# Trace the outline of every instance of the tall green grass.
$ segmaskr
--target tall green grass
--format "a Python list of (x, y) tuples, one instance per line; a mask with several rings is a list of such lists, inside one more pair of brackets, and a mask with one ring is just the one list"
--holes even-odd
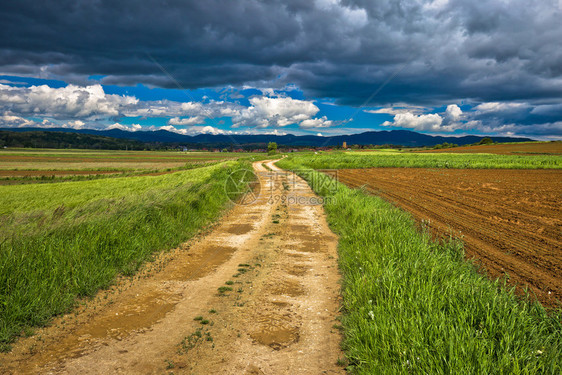
[[(319, 195), (332, 196), (325, 205), (330, 226), (339, 236), (339, 260), (342, 273), (344, 348), (350, 364), (349, 371), (360, 374), (562, 374), (562, 314), (555, 312), (548, 314), (540, 304), (518, 298), (499, 281), (491, 281), (477, 272), (471, 263), (464, 261), (462, 244), (454, 240), (442, 243), (433, 242), (428, 234), (418, 230), (411, 216), (378, 197), (337, 184), (337, 190), (328, 190), (316, 180), (313, 186)], [(293, 160), (284, 159), (277, 164), (286, 169), (304, 168)], [(312, 175), (303, 172), (304, 177)]]
[(77, 297), (93, 295), (99, 288), (107, 287), (118, 273), (131, 275), (156, 251), (171, 248), (186, 240), (219, 215), (229, 202), (223, 185), (231, 171), (250, 165), (242, 162), (226, 162), (221, 164), (159, 176), (131, 177), (40, 185), (0, 186), (0, 345), (5, 347), (27, 326), (45, 324), (53, 315), (68, 311)]
[(512, 155), (478, 154), (434, 153), (395, 153), (385, 152), (364, 154), (359, 152), (355, 153), (334, 152), (317, 154), (303, 153), (289, 155), (290, 159), (304, 166), (314, 169), (372, 168), (383, 167), (406, 167), (429, 168), (495, 168), (518, 169), (557, 169), (562, 168), (562, 155)]

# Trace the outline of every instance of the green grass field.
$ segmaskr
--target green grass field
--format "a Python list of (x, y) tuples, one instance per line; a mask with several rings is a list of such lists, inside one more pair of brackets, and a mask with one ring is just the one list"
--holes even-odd
[[(428, 234), (418, 230), (411, 216), (378, 197), (337, 184), (337, 191), (326, 190), (326, 184), (312, 184), (319, 195), (332, 196), (325, 205), (330, 226), (339, 237), (339, 259), (342, 275), (344, 348), (349, 362), (350, 373), (365, 374), (556, 374), (562, 373), (562, 314), (558, 311), (547, 312), (540, 304), (518, 298), (499, 281), (491, 281), (477, 272), (472, 264), (465, 261), (461, 242), (452, 239), (441, 243), (433, 242)], [(282, 160), (277, 164), (286, 169), (300, 170), (311, 165), (321, 168), (334, 168), (334, 161), (350, 163), (351, 155), (329, 154), (318, 157), (300, 155)], [(304, 172), (303, 177), (312, 175)]]
[(562, 155), (513, 155), (479, 154), (433, 153), (417, 153), (388, 151), (384, 151), (358, 152), (306, 153), (290, 154), (289, 159), (300, 165), (313, 169), (373, 168), (384, 167), (446, 168), (497, 168), (530, 169), (542, 168), (547, 169), (557, 169), (562, 168)]
[(231, 171), (250, 166), (248, 162), (228, 161), (214, 165), (157, 176), (128, 177), (34, 185), (0, 186), (0, 346), (4, 349), (9, 348), (9, 343), (28, 326), (45, 324), (52, 316), (70, 310), (77, 297), (93, 295), (99, 288), (107, 287), (118, 274), (132, 275), (154, 252), (172, 248), (191, 237), (207, 224), (216, 219), (230, 203), (224, 191), (224, 184)]
[(5, 149), (0, 149), (0, 155), (13, 156), (29, 156), (63, 158), (85, 158), (112, 158), (116, 159), (121, 158), (135, 158), (139, 159), (146, 158), (156, 159), (165, 158), (188, 158), (215, 159), (236, 158), (246, 154), (227, 152), (192, 151), (186, 152), (174, 150), (166, 151), (132, 151), (75, 149), (55, 149), (33, 148), (9, 148)]
[(55, 149), (0, 149), (0, 185), (12, 185), (90, 180), (102, 178), (137, 176), (166, 173), (195, 168), (205, 165), (210, 165), (227, 160), (248, 159), (258, 159), (263, 158), (265, 154), (255, 153), (205, 152), (159, 151), (122, 151)]

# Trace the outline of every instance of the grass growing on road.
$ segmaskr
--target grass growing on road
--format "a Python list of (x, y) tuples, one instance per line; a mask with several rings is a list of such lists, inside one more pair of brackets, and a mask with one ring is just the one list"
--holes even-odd
[(308, 168), (317, 169), (369, 168), (388, 167), (444, 168), (479, 168), (484, 169), (491, 168), (514, 169), (557, 169), (562, 168), (562, 156), (556, 155), (513, 155), (479, 154), (430, 153), (372, 152), (374, 153), (333, 152), (316, 154), (308, 153), (291, 154), (288, 158), (295, 163)]
[(38, 185), (0, 186), (0, 344), (5, 347), (28, 326), (45, 324), (53, 315), (67, 311), (78, 296), (88, 296), (109, 285), (118, 273), (131, 274), (156, 251), (172, 248), (192, 236), (205, 225), (217, 217), (228, 204), (228, 198), (224, 191), (224, 184), (230, 172), (250, 164), (239, 162), (227, 162), (217, 165), (158, 176), (132, 177)]
[[(491, 281), (477, 272), (471, 263), (464, 261), (461, 242), (452, 240), (443, 244), (432, 242), (429, 235), (418, 230), (411, 216), (378, 197), (337, 184), (337, 190), (329, 190), (316, 177), (316, 184), (311, 185), (321, 196), (331, 195), (325, 206), (331, 228), (339, 235), (339, 259), (342, 275), (344, 346), (352, 373), (367, 374), (487, 374), (532, 373), (559, 374), (562, 370), (562, 314), (555, 312), (548, 314), (541, 305), (518, 298), (498, 281)], [(305, 167), (286, 157), (278, 165), (286, 169), (299, 169)], [(303, 177), (313, 176), (304, 172)]]

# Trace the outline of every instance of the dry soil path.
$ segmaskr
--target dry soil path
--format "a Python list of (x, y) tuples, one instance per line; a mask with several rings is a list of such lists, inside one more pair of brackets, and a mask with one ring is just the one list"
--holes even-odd
[(307, 204), (316, 197), (306, 183), (296, 176), (282, 172), (269, 161), (267, 170), (260, 161), (253, 166), (260, 176), (261, 194), (255, 203), (235, 207), (215, 226), (205, 234), (179, 248), (164, 254), (133, 279), (122, 279), (109, 291), (101, 292), (94, 301), (87, 301), (72, 313), (57, 319), (52, 326), (38, 331), (34, 336), (20, 340), (11, 353), (0, 355), (0, 372), (9, 373), (94, 374), (330, 374), (344, 372), (336, 363), (341, 356), (339, 332), (334, 328), (339, 306), (339, 277), (337, 265), (337, 238), (328, 227), (321, 206)]

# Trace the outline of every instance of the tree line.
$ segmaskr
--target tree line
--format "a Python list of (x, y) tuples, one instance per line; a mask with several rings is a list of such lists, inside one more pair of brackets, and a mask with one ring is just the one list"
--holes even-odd
[(5, 131), (0, 131), (0, 147), (29, 148), (46, 148), (63, 149), (67, 148), (82, 149), (122, 150), (142, 150), (160, 148), (160, 145), (153, 145), (133, 140), (116, 138), (94, 135), (75, 133), (40, 131), (19, 132)]

